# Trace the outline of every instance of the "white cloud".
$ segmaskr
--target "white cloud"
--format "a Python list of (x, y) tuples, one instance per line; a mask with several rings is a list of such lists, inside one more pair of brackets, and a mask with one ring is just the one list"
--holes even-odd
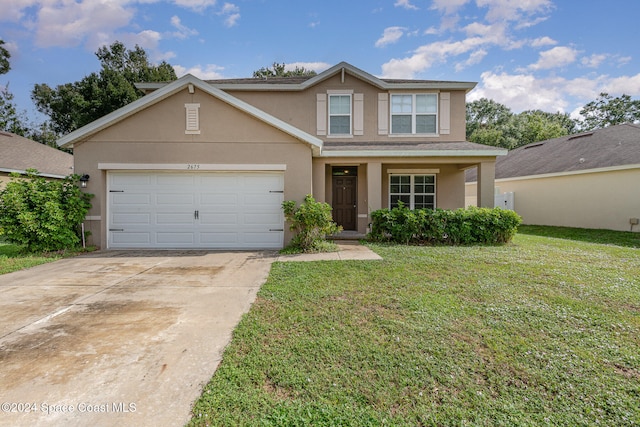
[(40, 0), (0, 0), (0, 10), (3, 10), (0, 14), (0, 22), (4, 21), (11, 22), (19, 22), (24, 16), (24, 10), (38, 3)]
[(214, 64), (207, 64), (204, 68), (199, 64), (189, 68), (184, 67), (180, 65), (174, 65), (173, 67), (178, 77), (181, 77), (187, 74), (191, 74), (203, 80), (208, 80), (221, 79), (225, 77), (221, 73), (225, 68)]
[(455, 13), (470, 0), (433, 0), (433, 4), (431, 9), (435, 9), (445, 13), (447, 15)]
[(531, 46), (534, 47), (540, 47), (552, 45), (556, 45), (557, 43), (556, 41), (547, 36), (537, 38), (532, 41), (531, 42)]
[(290, 70), (295, 70), (296, 67), (314, 71), (319, 73), (331, 67), (333, 65), (323, 62), (294, 62), (285, 64), (285, 70), (289, 71)]
[(396, 7), (401, 7), (408, 10), (419, 10), (419, 8), (414, 5), (410, 3), (410, 0), (397, 0), (394, 5)]
[(622, 76), (611, 79), (604, 84), (599, 92), (605, 92), (618, 96), (622, 94), (626, 94), (635, 97), (640, 96), (640, 73), (633, 76)]
[(485, 56), (489, 53), (484, 49), (480, 49), (471, 53), (470, 57), (466, 61), (460, 62), (455, 64), (455, 71), (458, 72), (472, 65), (480, 63)]
[[(513, 21), (523, 21), (530, 22), (527, 18), (532, 15), (549, 11), (552, 6), (551, 0), (526, 0), (522, 1), (504, 0), (476, 0), (477, 7), (484, 7), (489, 8), (485, 18), (490, 22)], [(545, 18), (538, 17), (538, 21)]]
[(604, 54), (593, 54), (587, 57), (583, 57), (581, 60), (581, 64), (586, 67), (593, 68), (597, 68), (603, 61), (607, 59), (608, 55)]
[(176, 15), (172, 16), (170, 21), (172, 26), (178, 31), (171, 33), (172, 36), (181, 39), (185, 39), (192, 36), (198, 35), (198, 31), (187, 27), (181, 23), (181, 19)]
[(564, 66), (573, 63), (578, 55), (578, 51), (572, 48), (563, 46), (558, 46), (546, 51), (540, 52), (539, 59), (536, 63), (530, 65), (529, 68), (536, 70), (556, 68)]
[(539, 109), (550, 112), (565, 111), (568, 105), (563, 93), (558, 87), (558, 83), (552, 80), (538, 79), (530, 74), (518, 74), (512, 75), (505, 73), (496, 74), (488, 71), (481, 74), (481, 84), (468, 95), (467, 100), (472, 101), (482, 98), (488, 98), (507, 106), (515, 112), (533, 109)]
[(174, 3), (179, 6), (193, 10), (197, 12), (201, 12), (210, 7), (216, 5), (216, 0), (174, 0)]
[(230, 3), (225, 3), (222, 8), (218, 15), (226, 16), (225, 21), (225, 26), (232, 27), (236, 25), (241, 16), (239, 7), (234, 4)]
[(396, 26), (392, 27), (385, 28), (385, 29), (381, 38), (376, 41), (375, 46), (378, 47), (383, 47), (389, 44), (396, 43), (403, 35), (407, 28)]
[(43, 2), (37, 14), (37, 22), (27, 25), (35, 31), (35, 42), (39, 47), (68, 46), (76, 46), (82, 43), (86, 37), (99, 33), (109, 33), (128, 24), (134, 15), (134, 10), (127, 6), (126, 1), (119, 2), (115, 1), (105, 2), (98, 0), (85, 0), (79, 3), (73, 2)]
[(489, 98), (507, 106), (517, 113), (525, 110), (538, 109), (550, 112), (569, 112), (572, 117), (578, 117), (580, 109), (587, 103), (596, 99), (601, 92), (606, 92), (614, 96), (625, 94), (635, 97), (640, 96), (640, 73), (630, 76), (611, 77), (606, 75), (601, 75), (585, 77), (583, 76), (570, 79), (555, 76), (542, 78), (526, 73), (516, 74), (487, 72), (481, 73), (481, 81), (478, 85), (467, 97), (467, 101), (474, 101), (481, 98)]

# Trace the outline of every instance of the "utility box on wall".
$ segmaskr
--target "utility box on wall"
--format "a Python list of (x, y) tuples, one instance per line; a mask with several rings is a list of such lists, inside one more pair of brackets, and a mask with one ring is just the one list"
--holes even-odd
[(494, 200), (494, 206), (504, 208), (502, 209), (514, 210), (514, 192), (508, 192), (510, 193), (496, 194)]

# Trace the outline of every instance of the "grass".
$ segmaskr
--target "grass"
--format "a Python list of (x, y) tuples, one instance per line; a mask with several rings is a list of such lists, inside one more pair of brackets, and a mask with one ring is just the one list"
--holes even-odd
[(28, 254), (18, 245), (7, 243), (0, 235), (0, 274), (4, 274), (32, 267), (42, 264), (52, 262), (56, 260), (75, 255), (83, 251), (65, 251), (49, 253)]
[(476, 425), (519, 426), (558, 425), (640, 425), (640, 245), (633, 245), (634, 237), (610, 232), (607, 239), (598, 231), (524, 227), (511, 245), (483, 247), (417, 247), (370, 245), (385, 261), (347, 261), (300, 263), (275, 263), (250, 312), (241, 321), (217, 371), (194, 407), (190, 425), (337, 426), (419, 425), (448, 426)]

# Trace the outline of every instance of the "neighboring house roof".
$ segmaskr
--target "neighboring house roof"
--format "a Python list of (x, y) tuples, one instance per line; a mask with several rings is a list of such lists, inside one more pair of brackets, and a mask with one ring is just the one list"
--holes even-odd
[[(346, 73), (359, 78), (381, 89), (456, 89), (470, 91), (476, 86), (476, 82), (436, 81), (432, 80), (380, 79), (346, 62), (342, 62), (314, 76), (302, 76), (259, 78), (248, 78), (230, 79), (208, 80), (207, 83), (223, 90), (228, 89), (236, 90), (297, 91), (303, 90), (315, 85), (337, 74)], [(137, 83), (136, 87), (146, 92), (151, 92), (168, 84), (166, 83)]]
[(73, 173), (73, 155), (12, 133), (0, 131), (0, 172), (7, 173), (15, 172), (20, 173), (25, 173), (27, 169), (37, 169), (41, 176), (55, 178), (63, 178)]
[[(497, 159), (495, 178), (500, 179), (536, 175), (572, 172), (615, 167), (629, 165), (640, 165), (640, 126), (632, 124), (623, 124), (529, 144), (509, 151), (508, 155)], [(468, 170), (466, 178), (467, 182), (476, 181), (477, 175), (475, 170)]]
[(179, 79), (163, 86), (154, 92), (139, 99), (76, 130), (61, 138), (57, 142), (59, 146), (70, 147), (96, 133), (144, 109), (165, 99), (191, 85), (232, 106), (292, 136), (297, 139), (310, 145), (315, 154), (319, 154), (323, 141), (281, 120), (276, 118), (253, 106), (191, 75), (187, 74)]

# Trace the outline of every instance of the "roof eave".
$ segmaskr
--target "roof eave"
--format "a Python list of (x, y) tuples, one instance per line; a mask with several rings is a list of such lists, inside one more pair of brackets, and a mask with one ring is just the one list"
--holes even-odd
[(321, 157), (492, 157), (506, 155), (507, 150), (500, 150), (495, 150), (323, 150)]

